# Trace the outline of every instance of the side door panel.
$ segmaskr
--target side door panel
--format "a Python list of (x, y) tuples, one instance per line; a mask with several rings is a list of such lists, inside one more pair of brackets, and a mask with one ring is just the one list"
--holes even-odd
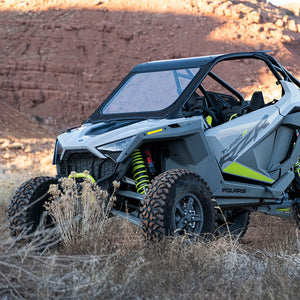
[(269, 165), (272, 155), (272, 149), (274, 145), (276, 134), (275, 132), (283, 118), (276, 107), (272, 106), (268, 106), (232, 120), (214, 128), (207, 130), (205, 134), (211, 147), (214, 151), (216, 158), (223, 173), (249, 179), (267, 183), (272, 183), (278, 178), (278, 174), (270, 174)]

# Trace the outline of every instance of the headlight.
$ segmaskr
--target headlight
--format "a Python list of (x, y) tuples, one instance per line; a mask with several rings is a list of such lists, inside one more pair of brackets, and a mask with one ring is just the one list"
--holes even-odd
[(56, 140), (54, 154), (53, 160), (53, 164), (58, 164), (60, 160), (62, 152), (63, 152), (63, 148), (61, 144), (60, 144), (58, 140)]
[(107, 151), (116, 152), (120, 152), (126, 149), (132, 142), (134, 138), (134, 136), (125, 139), (114, 142), (109, 144), (103, 145), (96, 147), (99, 151)]

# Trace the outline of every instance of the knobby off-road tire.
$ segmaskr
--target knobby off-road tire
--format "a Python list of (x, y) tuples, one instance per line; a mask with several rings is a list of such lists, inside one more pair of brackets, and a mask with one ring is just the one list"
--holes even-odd
[(153, 179), (142, 202), (140, 216), (145, 239), (153, 241), (159, 241), (166, 235), (182, 235), (186, 234), (192, 239), (200, 235), (213, 234), (215, 229), (214, 220), (215, 214), (214, 207), (214, 203), (211, 198), (211, 193), (209, 188), (205, 182), (198, 175), (187, 170), (174, 169), (166, 171)]
[(300, 229), (300, 205), (296, 205), (292, 207), (292, 210), (294, 217), (295, 218), (298, 229)]
[(239, 210), (227, 210), (223, 211), (223, 215), (217, 208), (217, 218), (216, 223), (217, 231), (218, 235), (225, 235), (225, 236), (230, 234), (232, 238), (237, 239), (238, 239), (242, 238), (245, 234), (248, 228), (250, 217), (250, 213), (248, 212), (243, 211)]
[[(299, 198), (300, 196), (300, 179), (299, 172), (295, 172), (295, 177), (293, 181), (293, 186), (295, 193), (295, 197)], [(294, 206), (293, 204), (292, 210), (296, 223), (299, 229), (300, 229), (300, 206), (299, 204), (295, 204)], [(295, 170), (295, 167), (294, 168)]]
[[(42, 176), (33, 178), (22, 184), (15, 193), (10, 202), (7, 213), (10, 232), (12, 236), (18, 236), (21, 232), (25, 232), (27, 234), (33, 233), (37, 228), (41, 221), (42, 214), (45, 210), (43, 206), (44, 203), (49, 200), (50, 196), (48, 192), (50, 184), (57, 184), (57, 179), (50, 177)], [(43, 221), (45, 227), (53, 225), (49, 214)]]

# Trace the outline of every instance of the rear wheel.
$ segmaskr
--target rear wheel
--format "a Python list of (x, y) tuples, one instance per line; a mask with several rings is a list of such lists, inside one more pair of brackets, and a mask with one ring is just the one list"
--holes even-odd
[(214, 204), (211, 198), (211, 193), (209, 188), (205, 182), (198, 175), (187, 170), (174, 169), (165, 172), (153, 179), (147, 191), (142, 204), (140, 216), (145, 237), (149, 240), (156, 241), (160, 240), (166, 235), (188, 235), (191, 239), (201, 235), (214, 233)]
[(225, 210), (221, 213), (218, 209), (217, 212), (217, 217), (216, 219), (217, 231), (219, 235), (226, 235), (230, 234), (232, 238), (242, 238), (246, 232), (247, 231), (250, 217), (250, 213), (242, 210)]
[[(295, 177), (293, 181), (294, 197), (299, 198), (300, 198), (300, 156), (297, 163), (294, 166)], [(294, 217), (296, 221), (298, 228), (300, 228), (300, 206), (297, 202), (296, 204), (294, 204), (292, 208)]]
[(44, 227), (53, 227), (53, 221), (46, 211), (44, 207), (44, 203), (50, 199), (50, 195), (48, 192), (50, 184), (57, 184), (57, 179), (50, 177), (42, 176), (40, 177), (33, 178), (22, 184), (16, 192), (10, 202), (7, 213), (10, 232), (12, 236), (16, 236), (23, 232), (27, 234), (33, 233), (37, 228), (40, 224)]
[(296, 221), (296, 223), (298, 227), (299, 230), (300, 228), (300, 205), (296, 205), (292, 207), (293, 211), (293, 214)]

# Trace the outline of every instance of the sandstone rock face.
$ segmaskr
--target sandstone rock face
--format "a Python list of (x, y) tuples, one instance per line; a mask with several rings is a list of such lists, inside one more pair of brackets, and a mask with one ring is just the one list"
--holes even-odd
[(135, 0), (123, 2), (119, 0), (113, 1), (74, 1), (76, 8), (67, 7), (64, 1), (37, 1), (17, 2), (3, 0), (0, 4), (0, 101), (9, 105), (46, 125), (50, 125), (57, 129), (80, 125), (106, 97), (134, 65), (150, 60), (165, 59), (240, 51), (264, 50), (271, 49), (274, 55), (284, 63), (296, 68), (294, 61), (299, 61), (300, 49), (300, 17), (287, 15), (285, 11), (274, 7), (264, 1), (250, 0), (246, 1), (204, 0), (187, 1), (183, 0), (167, 0), (163, 2), (156, 0), (140, 3)]
[[(29, 117), (10, 106), (4, 103), (0, 103), (0, 114), (1, 118), (0, 135), (0, 139), (11, 138), (13, 137), (18, 139), (29, 138), (35, 138), (40, 139), (52, 137), (53, 138), (55, 137), (55, 133), (52, 129), (47, 126), (43, 125), (37, 121), (31, 120)], [(24, 150), (23, 148), (18, 148), (17, 143), (15, 143), (8, 148)], [(4, 144), (0, 142), (0, 146), (1, 148), (5, 146)]]

